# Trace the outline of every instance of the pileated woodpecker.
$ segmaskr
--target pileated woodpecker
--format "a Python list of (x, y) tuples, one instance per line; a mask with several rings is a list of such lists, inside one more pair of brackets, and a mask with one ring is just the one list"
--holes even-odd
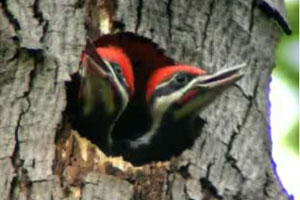
[[(136, 137), (135, 133), (141, 133), (145, 126), (150, 122), (149, 117), (145, 113), (147, 106), (145, 102), (145, 90), (147, 86), (147, 82), (152, 72), (159, 68), (166, 66), (175, 65), (175, 61), (171, 58), (164, 55), (164, 51), (158, 47), (158, 45), (149, 39), (132, 33), (126, 32), (121, 33), (105, 35), (98, 37), (94, 36), (95, 40), (94, 41), (95, 46), (104, 47), (112, 45), (120, 47), (128, 56), (133, 66), (134, 73), (135, 77), (135, 92), (133, 97), (130, 101), (126, 109), (122, 114), (116, 125), (117, 130), (113, 132), (118, 133), (113, 135), (114, 140), (119, 140), (125, 138), (131, 138)], [(132, 123), (136, 121), (141, 123)]]
[(193, 122), (198, 113), (203, 109), (218, 96), (228, 87), (241, 78), (244, 75), (239, 71), (244, 65), (235, 66), (229, 69), (223, 70), (211, 75), (207, 75), (205, 71), (195, 67), (180, 65), (162, 67), (154, 71), (148, 80), (144, 98), (145, 106), (143, 113), (144, 117), (129, 121), (129, 124), (137, 125), (141, 124), (140, 129), (132, 130), (129, 125), (116, 128), (114, 134), (121, 134), (120, 131), (124, 132), (128, 131), (135, 135), (139, 136), (134, 139), (125, 139), (114, 141), (113, 148), (114, 155), (122, 155), (127, 160), (138, 165), (146, 162), (169, 159), (173, 155), (177, 155), (194, 142), (196, 136), (193, 136)]
[(79, 74), (80, 74), (80, 85), (78, 99), (79, 117), (73, 127), (78, 130), (82, 134), (97, 144), (104, 152), (108, 153), (111, 142), (111, 134), (114, 124), (126, 107), (134, 92), (134, 77), (131, 63), (126, 54), (119, 48), (114, 46), (100, 47), (96, 47), (88, 40), (86, 48), (82, 56)]

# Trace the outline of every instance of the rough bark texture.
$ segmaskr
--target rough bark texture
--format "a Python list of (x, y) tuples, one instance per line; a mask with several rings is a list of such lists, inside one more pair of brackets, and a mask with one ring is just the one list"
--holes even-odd
[[(270, 75), (274, 62), (274, 51), (280, 35), (280, 29), (276, 21), (288, 32), (282, 0), (255, 1), (251, 0), (201, 0), (166, 0), (162, 1), (146, 0), (116, 0), (112, 2), (71, 0), (64, 1), (56, 0), (11, 0), (1, 3), (0, 16), (0, 148), (0, 189), (1, 199), (108, 199), (160, 199), (164, 200), (187, 199), (287, 199), (274, 175), (270, 162), (271, 148), (268, 136), (269, 130), (269, 109), (268, 96)], [(79, 57), (85, 43), (84, 21), (86, 17), (93, 21), (107, 17), (111, 27), (133, 32), (151, 39), (165, 49), (168, 56), (184, 63), (200, 66), (210, 72), (220, 69), (226, 65), (238, 64), (244, 62), (248, 64), (245, 77), (202, 113), (200, 117), (207, 122), (194, 146), (179, 157), (166, 164), (150, 164), (139, 168), (109, 169), (103, 170), (92, 165), (85, 165), (86, 169), (81, 175), (82, 161), (63, 162), (66, 155), (75, 158), (76, 149), (84, 147), (72, 142), (72, 151), (67, 151), (68, 142), (82, 140), (69, 135), (70, 140), (63, 140), (61, 128), (62, 116), (66, 103), (64, 82), (70, 79), (69, 75), (77, 70)], [(97, 151), (95, 147), (90, 147), (88, 153)], [(56, 153), (64, 151), (62, 158)], [(100, 26), (105, 22), (100, 21)]]

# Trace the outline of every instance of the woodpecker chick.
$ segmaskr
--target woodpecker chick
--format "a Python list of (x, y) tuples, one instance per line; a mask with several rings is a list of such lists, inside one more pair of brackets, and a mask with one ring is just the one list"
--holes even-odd
[(142, 134), (134, 133), (141, 136), (133, 140), (123, 140), (114, 142), (114, 148), (115, 154), (121, 154), (126, 159), (137, 165), (152, 161), (164, 160), (168, 159), (173, 155), (177, 155), (194, 142), (196, 136), (191, 136), (193, 129), (192, 123), (199, 112), (203, 109), (227, 88), (243, 76), (240, 70), (244, 65), (237, 66), (209, 75), (203, 70), (195, 67), (180, 65), (158, 68), (149, 78), (145, 95), (145, 102), (147, 106), (146, 117), (143, 119), (148, 121), (135, 123), (149, 124), (145, 126)]
[(75, 126), (79, 131), (79, 132), (97, 144), (103, 151), (107, 153), (111, 144), (111, 132), (114, 126), (114, 124), (126, 107), (130, 98), (134, 92), (134, 77), (131, 62), (125, 54), (120, 48), (112, 46), (95, 48), (88, 40), (88, 43), (86, 49), (82, 56), (80, 71), (81, 80), (80, 85), (79, 95), (78, 95), (80, 111), (80, 118)]

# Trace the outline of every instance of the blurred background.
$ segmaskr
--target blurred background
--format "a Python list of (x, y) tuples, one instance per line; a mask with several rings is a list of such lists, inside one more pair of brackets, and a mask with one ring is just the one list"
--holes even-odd
[(282, 183), (288, 194), (293, 195), (295, 200), (300, 200), (300, 173), (299, 150), (299, 0), (285, 0), (286, 7), (288, 12), (289, 23), (292, 29), (292, 35), (282, 35), (281, 40), (277, 48), (276, 55), (276, 66), (272, 74), (272, 79), (270, 87), (271, 115), (271, 135), (273, 143), (273, 158), (277, 166), (277, 173)]

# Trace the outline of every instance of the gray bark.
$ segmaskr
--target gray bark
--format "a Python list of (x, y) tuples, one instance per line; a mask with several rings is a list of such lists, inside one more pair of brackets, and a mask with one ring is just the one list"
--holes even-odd
[[(133, 199), (160, 199), (164, 200), (187, 199), (287, 199), (273, 172), (270, 159), (271, 149), (269, 138), (269, 104), (268, 97), (270, 74), (274, 65), (274, 51), (280, 35), (280, 28), (276, 25), (275, 20), (288, 32), (282, 0), (257, 1), (251, 0), (236, 0), (218, 1), (214, 0), (192, 1), (175, 0), (155, 1), (131, 0), (101, 1), (91, 0), (86, 2), (71, 0), (66, 1), (54, 0), (10, 0), (1, 3), (0, 16), (0, 134), (0, 189), (1, 199)], [(96, 147), (74, 133), (63, 119), (63, 112), (66, 106), (65, 81), (70, 80), (70, 74), (77, 70), (80, 55), (85, 43), (84, 20), (91, 20), (94, 24), (103, 23), (106, 15), (113, 29), (122, 29), (150, 38), (166, 51), (167, 55), (183, 63), (200, 66), (210, 72), (216, 71), (227, 65), (248, 63), (245, 77), (225, 93), (199, 116), (207, 122), (193, 147), (167, 163), (154, 163), (143, 166), (137, 169), (124, 162), (116, 164), (112, 161), (104, 162), (107, 158), (98, 151)]]

